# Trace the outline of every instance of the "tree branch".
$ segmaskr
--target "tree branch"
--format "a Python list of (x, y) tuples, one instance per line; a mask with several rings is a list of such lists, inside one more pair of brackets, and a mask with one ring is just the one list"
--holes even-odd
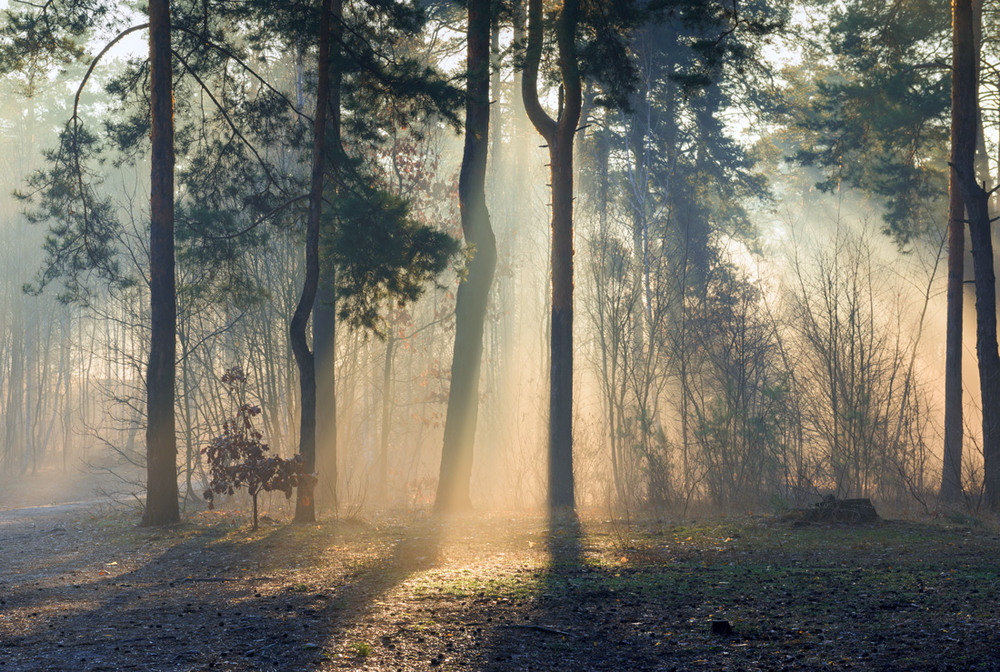
[(553, 142), (557, 124), (542, 107), (539, 100), (537, 88), (538, 70), (541, 59), (543, 35), (543, 17), (541, 0), (529, 0), (528, 17), (528, 39), (522, 76), (522, 99), (528, 118), (543, 137), (549, 144)]
[(245, 228), (233, 233), (217, 236), (200, 232), (202, 237), (208, 240), (230, 240), (246, 234), (285, 208), (299, 201), (308, 199), (310, 194), (303, 194), (288, 200), (267, 212)]
[(273, 176), (269, 167), (254, 147), (245, 137), (232, 120), (228, 113), (215, 97), (210, 90), (182, 56), (172, 49), (171, 51), (176, 58), (185, 68), (216, 106), (237, 138), (251, 151), (264, 171), (270, 183), (277, 186), (278, 182)]

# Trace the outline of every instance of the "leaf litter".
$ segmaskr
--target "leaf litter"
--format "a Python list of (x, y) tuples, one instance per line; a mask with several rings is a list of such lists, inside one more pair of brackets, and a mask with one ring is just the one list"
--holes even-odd
[(797, 527), (764, 516), (678, 523), (650, 521), (623, 526), (595, 518), (562, 522), (553, 529), (543, 516), (480, 515), (445, 520), (415, 515), (371, 521), (323, 519), (319, 525), (295, 526), (268, 521), (256, 532), (248, 531), (245, 519), (204, 514), (168, 530), (139, 530), (127, 514), (91, 516), (76, 511), (54, 519), (21, 518), (0, 526), (0, 672), (15, 670), (539, 670), (998, 670), (1000, 643), (1000, 542), (995, 527), (971, 527), (934, 521)]

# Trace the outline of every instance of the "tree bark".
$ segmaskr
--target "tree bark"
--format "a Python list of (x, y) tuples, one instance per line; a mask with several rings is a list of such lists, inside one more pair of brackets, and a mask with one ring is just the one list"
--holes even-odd
[(551, 174), (552, 220), (551, 270), (552, 274), (551, 339), (549, 430), (549, 505), (552, 510), (573, 508), (575, 504), (572, 455), (573, 323), (573, 145), (582, 108), (582, 83), (576, 52), (576, 31), (580, 10), (579, 0), (565, 0), (556, 23), (556, 37), (561, 84), (560, 108), (556, 119), (552, 119), (539, 104), (537, 80), (543, 37), (541, 0), (530, 0), (528, 8), (528, 39), (522, 83), (523, 100), (529, 119), (548, 144)]
[(984, 497), (986, 505), (993, 510), (1000, 508), (1000, 356), (997, 341), (996, 294), (992, 238), (988, 204), (989, 195), (977, 182), (974, 165), (977, 125), (977, 74), (972, 4), (970, 0), (953, 0), (954, 55), (953, 73), (957, 92), (953, 102), (953, 115), (957, 117), (956, 133), (953, 137), (953, 164), (968, 217), (975, 279), (977, 319), (977, 355), (980, 377), (984, 465)]
[[(335, 270), (333, 264), (323, 256), (330, 246), (334, 223), (330, 219), (325, 226), (321, 222), (319, 272), (317, 293), (313, 316), (313, 344), (315, 355), (317, 424), (316, 428), (318, 460), (324, 475), (324, 492), (331, 495), (334, 511), (338, 509), (337, 434), (337, 412), (335, 388), (336, 375), (335, 371), (336, 323)], [(342, 73), (339, 63), (339, 53), (342, 30), (343, 0), (331, 0), (330, 5), (331, 18), (330, 35), (329, 116), (327, 120), (327, 141), (334, 155), (326, 157), (327, 163), (332, 163), (333, 191), (337, 188), (341, 143), (340, 120), (340, 93)]]
[[(961, 86), (960, 77), (952, 77), (951, 164), (949, 179), (948, 263), (946, 335), (944, 443), (942, 481), (940, 495), (942, 500), (949, 503), (960, 501), (962, 493), (961, 470), (964, 433), (962, 399), (963, 395), (962, 372), (964, 253), (964, 205), (955, 167), (959, 161), (957, 141), (960, 137)], [(953, 62), (958, 65), (960, 47), (956, 8), (953, 3)]]
[(386, 344), (382, 375), (381, 424), (379, 439), (379, 449), (376, 464), (376, 482), (377, 486), (376, 501), (384, 505), (389, 503), (388, 488), (388, 464), (389, 442), (393, 401), (392, 380), (392, 370), (396, 336), (395, 331), (395, 324), (390, 320)]
[(141, 526), (169, 525), (179, 520), (174, 406), (176, 305), (174, 266), (174, 144), (170, 13), (168, 0), (151, 0), (149, 4), (150, 42), (151, 167), (150, 274), (151, 339), (147, 373), (147, 494)]
[(490, 70), (491, 0), (470, 0), (468, 4), (467, 48), (467, 84), (464, 152), (459, 184), (459, 194), (462, 229), (467, 244), (472, 250), (467, 276), (458, 289), (456, 308), (456, 330), (438, 488), (435, 503), (436, 511), (450, 511), (471, 508), (470, 483), (473, 459), (473, 448), (478, 416), (479, 386), (486, 312), (497, 259), (496, 241), (487, 209), (485, 185), (487, 163), (490, 107), (489, 100)]
[[(306, 336), (306, 329), (315, 302), (319, 276), (319, 233), (322, 210), (324, 174), (326, 150), (326, 119), (329, 91), (330, 20), (333, 0), (322, 4), (319, 29), (318, 73), (314, 122), (314, 140), (311, 175), (311, 183), (305, 245), (306, 272), (301, 295), (289, 327), (290, 340), (300, 379), (300, 439), (299, 452), (302, 456), (304, 470), (308, 473), (314, 472), (316, 459), (316, 375), (314, 354), (309, 348)], [(297, 488), (295, 522), (315, 522), (315, 504), (312, 484), (307, 481)]]

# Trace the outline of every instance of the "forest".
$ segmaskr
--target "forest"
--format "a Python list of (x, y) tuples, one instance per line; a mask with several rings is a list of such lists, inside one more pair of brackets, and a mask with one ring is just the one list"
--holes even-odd
[(980, 0), (61, 0), (0, 1), (0, 670), (573, 669), (996, 669), (1000, 569), (1000, 359), (993, 223), (1000, 215), (1000, 4)]

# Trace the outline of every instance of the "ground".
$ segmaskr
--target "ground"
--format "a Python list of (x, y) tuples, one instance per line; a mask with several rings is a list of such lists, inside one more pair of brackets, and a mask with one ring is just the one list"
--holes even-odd
[(322, 520), (316, 525), (292, 525), (266, 518), (257, 532), (250, 531), (245, 516), (224, 512), (201, 512), (168, 529), (139, 529), (135, 512), (89, 503), (0, 511), (0, 670), (224, 670), (228, 671), (439, 670), (1000, 670), (1000, 541), (995, 524), (967, 516), (865, 525), (799, 525), (772, 515), (731, 517), (695, 522), (645, 520), (626, 524), (588, 515), (551, 524), (542, 515), (482, 513), (444, 520), (420, 512), (378, 519)]

